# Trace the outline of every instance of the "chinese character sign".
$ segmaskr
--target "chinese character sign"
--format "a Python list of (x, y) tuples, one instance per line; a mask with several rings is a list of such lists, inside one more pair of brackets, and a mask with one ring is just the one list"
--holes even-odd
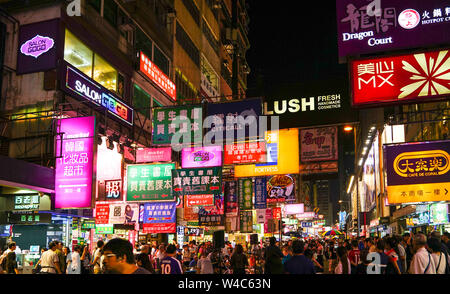
[(159, 200), (173, 200), (175, 199), (172, 193), (172, 170), (175, 169), (175, 164), (172, 163), (168, 164), (140, 165), (127, 165), (127, 201), (136, 201)]
[(235, 181), (228, 181), (224, 182), (224, 188), (226, 208), (225, 212), (227, 216), (237, 216), (238, 211), (237, 182)]
[(91, 207), (92, 183), (94, 152), (95, 124), (95, 116), (84, 117), (61, 119), (57, 121), (57, 127), (58, 133), (63, 133), (62, 141), (58, 136), (56, 140), (57, 152), (61, 157), (56, 159), (55, 190), (55, 208), (86, 208)]
[(253, 207), (252, 196), (253, 198), (253, 186), (252, 179), (239, 179), (239, 206), (240, 210), (252, 209)]
[(450, 201), (450, 141), (436, 141), (423, 143), (392, 145), (385, 145), (384, 149), (387, 165), (386, 169), (387, 177), (387, 184), (388, 200), (389, 204), (440, 201)]
[(265, 209), (267, 205), (267, 179), (264, 177), (260, 178), (256, 178), (255, 181), (254, 187), (255, 193), (255, 209)]
[(352, 55), (356, 55), (402, 49), (409, 49), (447, 43), (449, 39), (450, 17), (450, 6), (447, 1), (437, 0), (411, 0), (407, 1), (401, 0), (383, 0), (377, 1), (381, 6), (371, 5), (375, 1), (357, 0), (336, 0), (339, 56), (342, 57)]
[(122, 200), (122, 180), (109, 180), (105, 181), (105, 186), (106, 200), (113, 200), (118, 201)]
[(266, 163), (266, 147), (265, 142), (251, 142), (249, 143), (242, 143), (229, 145), (225, 145), (224, 158), (224, 164), (229, 164), (252, 163)]
[(203, 206), (209, 206), (214, 205), (214, 194), (202, 194), (198, 195), (185, 195), (185, 203), (186, 207)]
[(351, 76), (353, 103), (355, 105), (365, 105), (385, 103), (401, 103), (413, 100), (419, 100), (425, 102), (450, 94), (450, 50), (443, 50), (390, 57), (352, 61), (350, 66), (351, 70)]
[(291, 202), (295, 201), (295, 182), (294, 178), (290, 175), (276, 175), (278, 176), (269, 177), (267, 183), (267, 203), (272, 203)]
[(326, 128), (303, 129), (300, 131), (301, 155), (301, 161), (304, 162), (335, 160), (339, 159), (338, 158), (338, 146), (337, 142), (338, 140), (337, 127), (324, 127)]
[(110, 205), (108, 204), (96, 204), (95, 209), (95, 218), (96, 224), (108, 224), (109, 222), (109, 215), (110, 209), (109, 211)]
[[(175, 133), (188, 136), (191, 142), (202, 142), (203, 138), (203, 111), (201, 106), (179, 106), (181, 107), (159, 108), (154, 109), (153, 124), (153, 138), (152, 140), (153, 144), (170, 144)], [(186, 143), (182, 137), (181, 141), (175, 143)]]
[(205, 167), (222, 166), (222, 146), (206, 146), (202, 147), (182, 148), (182, 168), (192, 168)]
[(142, 72), (164, 91), (169, 97), (176, 101), (176, 86), (157, 66), (142, 52), (140, 52), (140, 71)]
[(252, 233), (253, 231), (253, 214), (251, 210), (247, 210), (245, 211), (241, 210), (240, 213), (240, 232), (243, 233)]
[(172, 170), (172, 179), (173, 191), (176, 196), (181, 195), (190, 195), (213, 194), (220, 194), (222, 191), (222, 167), (213, 167), (209, 168), (183, 169)]
[(144, 224), (170, 223), (176, 223), (176, 202), (158, 202), (156, 203), (146, 203), (144, 209)]
[(31, 194), (29, 195), (21, 195), (15, 196), (14, 207), (15, 210), (38, 210), (39, 208), (40, 201), (40, 197), (37, 193), (36, 195)]

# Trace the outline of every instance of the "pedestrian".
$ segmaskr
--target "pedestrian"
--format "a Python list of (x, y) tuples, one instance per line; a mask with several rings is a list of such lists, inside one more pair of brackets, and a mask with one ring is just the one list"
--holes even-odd
[(66, 273), (69, 274), (81, 274), (81, 270), (82, 266), (81, 262), (81, 258), (80, 254), (81, 248), (78, 244), (73, 247), (73, 252), (71, 252), (68, 256), (67, 269)]
[(58, 255), (60, 268), (61, 269), (61, 273), (64, 274), (66, 273), (66, 257), (64, 253), (63, 252), (63, 247), (64, 247), (62, 242), (57, 240), (56, 241), (55, 241), (57, 244), (56, 254)]
[(137, 266), (141, 267), (149, 271), (150, 273), (155, 274), (155, 271), (150, 258), (150, 249), (149, 245), (143, 245), (140, 249), (140, 253), (136, 255), (136, 262)]
[(328, 265), (328, 270), (330, 274), (334, 273), (336, 265), (337, 265), (337, 253), (336, 255), (337, 244), (336, 246), (333, 240), (330, 240), (327, 251)]
[(351, 268), (351, 263), (348, 257), (348, 253), (347, 249), (343, 246), (339, 246), (336, 251), (337, 257), (337, 265), (335, 269), (335, 274), (351, 274), (352, 269)]
[(292, 251), (293, 255), (290, 259), (285, 262), (284, 267), (284, 272), (290, 274), (314, 274), (316, 273), (313, 262), (304, 255), (305, 245), (303, 241), (297, 240), (292, 241)]
[(427, 240), (427, 244), (430, 249), (432, 253), (431, 255), (433, 259), (436, 266), (435, 267), (436, 274), (446, 274), (446, 270), (448, 257), (446, 253), (442, 251), (442, 245), (440, 239), (434, 238), (432, 237)]
[(348, 255), (351, 265), (351, 272), (352, 274), (356, 274), (356, 269), (358, 265), (360, 262), (360, 250), (358, 247), (358, 241), (355, 239), (351, 241), (351, 249), (348, 253)]
[(282, 264), (284, 265), (287, 260), (288, 260), (292, 257), (291, 250), (289, 246), (285, 245), (284, 247), (283, 245), (282, 252), (283, 253)]
[(91, 256), (87, 245), (83, 245), (80, 250), (82, 253), (81, 258), (80, 256), (81, 266), (81, 274), (91, 274), (92, 272), (91, 268), (90, 263)]
[(315, 250), (313, 246), (311, 249), (306, 249), (304, 252), (304, 254), (308, 259), (312, 261), (314, 266), (315, 266), (315, 272), (321, 272), (322, 270), (322, 269), (321, 265), (317, 262), (314, 251)]
[(360, 262), (357, 266), (356, 270), (356, 274), (368, 274), (368, 270), (367, 269), (370, 263), (372, 263), (368, 259), (369, 250), (365, 249), (361, 252), (360, 258)]
[(198, 261), (196, 266), (197, 268), (197, 273), (200, 274), (213, 274), (214, 272), (213, 266), (210, 258), (211, 254), (209, 255), (206, 254), (206, 252), (203, 252), (201, 257)]
[(411, 235), (409, 232), (405, 232), (402, 237), (401, 245), (405, 248), (406, 256), (406, 272), (408, 272), (410, 268), (411, 261), (413, 257), (414, 253), (413, 251), (413, 247)]
[(276, 246), (276, 239), (275, 237), (271, 237), (270, 239), (269, 237), (269, 245), (266, 249), (264, 253), (265, 261), (265, 273), (268, 274), (282, 274), (283, 272), (283, 266), (282, 261), (283, 255), (279, 247)]
[(436, 266), (432, 257), (425, 247), (427, 244), (427, 240), (425, 234), (419, 233), (414, 236), (413, 243), (413, 248), (415, 253), (412, 259), (409, 272), (412, 274), (436, 274)]
[(184, 267), (186, 268), (188, 267), (190, 262), (192, 259), (192, 254), (190, 250), (188, 245), (186, 243), (184, 246), (183, 244), (182, 258), (182, 262)]
[(67, 246), (64, 246), (62, 249), (62, 251), (65, 257), (65, 268), (64, 273), (67, 274), (68, 272), (69, 266), (70, 268), (70, 264), (72, 261), (72, 254), (73, 254)]
[(5, 271), (6, 271), (6, 265), (7, 255), (11, 252), (15, 252), (17, 246), (15, 242), (10, 242), (7, 247), (8, 247), (7, 250), (4, 251), (0, 257), (0, 267), (2, 268), (2, 272)]
[(407, 273), (407, 267), (406, 254), (406, 250), (402, 244), (402, 242), (401, 244), (402, 238), (398, 235), (393, 236), (396, 238), (397, 244), (398, 249), (399, 261), (401, 265), (401, 269), (402, 273), (403, 274)]
[(170, 244), (165, 250), (164, 258), (161, 261), (161, 274), (183, 274), (183, 271), (182, 266), (180, 261), (175, 258), (176, 252), (176, 247), (172, 244)]
[(382, 239), (378, 239), (376, 242), (376, 252), (378, 256), (379, 259), (375, 259), (375, 260), (380, 262), (375, 264), (376, 270), (377, 273), (382, 274), (386, 274), (387, 265), (389, 264), (389, 257), (386, 255), (385, 250), (385, 241)]
[(58, 241), (51, 241), (49, 244), (49, 250), (45, 251), (41, 256), (41, 257), (36, 266), (39, 264), (41, 267), (40, 273), (43, 274), (61, 274), (60, 260), (56, 252), (58, 245)]
[(442, 243), (443, 243), (448, 247), (446, 248), (450, 248), (450, 234), (449, 232), (445, 232), (442, 236), (441, 238), (443, 239), (441, 239)]
[[(245, 274), (245, 267), (248, 266), (248, 260), (244, 252), (243, 246), (241, 244), (237, 244), (239, 245), (236, 245), (235, 250), (231, 257), (230, 264), (234, 275), (235, 274)], [(281, 263), (281, 258), (280, 261)]]
[(150, 274), (150, 272), (144, 268), (140, 267), (135, 264), (135, 260), (133, 252), (133, 245), (129, 241), (119, 238), (114, 238), (102, 246), (104, 258), (105, 273), (110, 274)]
[(5, 270), (7, 274), (19, 274), (15, 251), (10, 251), (7, 255), (5, 265), (6, 265)]
[(390, 238), (386, 238), (385, 247), (385, 253), (389, 258), (389, 262), (386, 269), (386, 274), (401, 274), (402, 272), (402, 266), (401, 262), (399, 258), (399, 251), (397, 241), (395, 237), (388, 237)]

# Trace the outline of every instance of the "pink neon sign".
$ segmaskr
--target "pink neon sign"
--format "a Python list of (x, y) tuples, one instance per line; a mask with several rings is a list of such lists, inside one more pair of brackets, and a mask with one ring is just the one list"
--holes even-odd
[(209, 167), (222, 166), (222, 146), (207, 146), (203, 147), (182, 148), (182, 168), (192, 168)]
[(56, 142), (57, 148), (57, 154), (62, 157), (56, 159), (55, 190), (55, 208), (87, 208), (91, 206), (93, 166), (94, 156), (95, 120), (93, 115), (88, 117), (82, 117), (57, 120), (57, 126), (58, 133), (63, 133), (63, 138), (61, 143), (61, 137), (57, 137)]

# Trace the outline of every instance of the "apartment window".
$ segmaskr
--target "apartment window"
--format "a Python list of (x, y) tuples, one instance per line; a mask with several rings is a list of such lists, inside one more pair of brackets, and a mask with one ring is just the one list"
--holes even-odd
[(169, 61), (167, 57), (160, 51), (158, 47), (155, 46), (154, 49), (154, 56), (153, 61), (168, 77), (169, 75)]
[(185, 50), (188, 55), (196, 65), (200, 66), (200, 55), (199, 51), (187, 34), (178, 22), (177, 21), (176, 32), (176, 38), (181, 47)]
[(118, 13), (118, 7), (114, 0), (108, 0), (106, 1), (104, 1), (103, 16), (113, 27), (117, 27)]
[(196, 23), (200, 26), (200, 12), (193, 0), (182, 0), (182, 1), (186, 8), (193, 18)]
[(150, 110), (151, 96), (138, 86), (138, 85), (134, 84), (133, 99), (133, 105), (136, 111), (140, 113), (146, 117), (150, 117)]
[(66, 61), (89, 77), (93, 79), (108, 89), (116, 92), (122, 96), (123, 94), (123, 78), (114, 67), (110, 65), (107, 61), (97, 54), (82, 42), (72, 33), (66, 29), (65, 36), (64, 59)]
[(153, 56), (153, 45), (152, 41), (148, 38), (142, 30), (138, 28), (137, 30), (136, 28), (136, 49), (142, 51), (145, 55), (149, 57)]

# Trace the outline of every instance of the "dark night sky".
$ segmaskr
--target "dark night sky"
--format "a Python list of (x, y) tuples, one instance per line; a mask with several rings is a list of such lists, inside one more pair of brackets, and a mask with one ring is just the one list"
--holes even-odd
[(346, 64), (338, 64), (337, 35), (335, 8), (335, 1), (331, 0), (319, 1), (302, 1), (284, 0), (272, 1), (248, 0), (249, 7), (250, 25), (249, 38), (251, 47), (247, 53), (247, 61), (251, 69), (248, 79), (248, 97), (260, 96), (283, 85), (314, 80), (332, 79), (347, 76)]

